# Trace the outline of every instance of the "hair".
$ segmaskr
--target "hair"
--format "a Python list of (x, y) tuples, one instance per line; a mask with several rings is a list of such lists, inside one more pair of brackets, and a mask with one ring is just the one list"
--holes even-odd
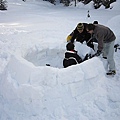
[(74, 50), (74, 46), (75, 47), (73, 43), (71, 42), (70, 42), (66, 45), (66, 49), (70, 51), (70, 50)]
[(93, 24), (98, 24), (98, 21), (94, 21)]
[(95, 25), (90, 23), (90, 25), (89, 23), (86, 27), (86, 29), (90, 30), (94, 30), (95, 29)]

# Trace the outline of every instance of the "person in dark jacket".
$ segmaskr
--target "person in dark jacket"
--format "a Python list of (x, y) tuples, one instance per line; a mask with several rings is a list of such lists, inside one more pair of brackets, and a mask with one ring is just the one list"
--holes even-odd
[(69, 41), (73, 43), (74, 43), (75, 39), (77, 39), (75, 40), (81, 43), (83, 43), (85, 40), (87, 45), (88, 46), (92, 48), (94, 51), (94, 46), (92, 41), (91, 38), (91, 34), (86, 31), (86, 29), (87, 23), (79, 23), (73, 32), (69, 35), (68, 34), (67, 41), (68, 43)]
[(76, 53), (78, 52), (74, 50), (74, 46), (75, 47), (73, 43), (71, 42), (69, 42), (66, 46), (67, 51), (65, 53), (65, 57), (63, 61), (63, 64), (64, 68), (68, 67), (69, 66), (78, 64), (84, 61), (89, 59), (89, 57), (87, 53), (85, 57), (82, 61), (82, 58)]
[(69, 35), (68, 35), (67, 39), (68, 43), (69, 41), (73, 43), (74, 43), (75, 39), (77, 39), (75, 40), (81, 43), (84, 43), (82, 42), (86, 41), (87, 46), (91, 47), (94, 51), (94, 46), (92, 41), (91, 38), (91, 34), (89, 34), (86, 30), (87, 23), (79, 23), (75, 29), (76, 30), (72, 30), (74, 31)]
[(69, 42), (66, 46), (67, 51), (65, 53), (65, 57), (63, 61), (63, 64), (64, 68), (69, 67), (67, 66), (75, 65), (82, 62), (82, 58), (76, 53), (78, 52), (74, 50), (74, 46), (75, 47), (73, 43), (71, 42)]
[(103, 54), (103, 58), (107, 59), (108, 65), (109, 68), (107, 73), (105, 74), (109, 75), (114, 74), (114, 75), (116, 74), (114, 58), (113, 59), (114, 55), (114, 44), (116, 37), (112, 30), (109, 28), (105, 26), (98, 24), (88, 24), (86, 28), (86, 30), (89, 32), (87, 33), (94, 34), (95, 37), (98, 41), (98, 49), (96, 54), (95, 55), (95, 56), (99, 56), (102, 52)]

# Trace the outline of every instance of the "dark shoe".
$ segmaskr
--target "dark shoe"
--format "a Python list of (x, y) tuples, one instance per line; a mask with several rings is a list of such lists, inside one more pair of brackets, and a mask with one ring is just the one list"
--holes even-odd
[(110, 70), (105, 74), (110, 75), (115, 75), (116, 73), (116, 71), (114, 70)]
[(105, 59), (107, 59), (107, 57), (102, 57)]

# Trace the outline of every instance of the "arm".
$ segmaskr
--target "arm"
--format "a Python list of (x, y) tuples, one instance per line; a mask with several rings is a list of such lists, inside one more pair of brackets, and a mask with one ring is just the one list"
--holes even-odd
[(100, 32), (97, 36), (98, 42), (98, 50), (101, 51), (102, 51), (103, 47), (104, 35), (101, 33)]
[(72, 33), (72, 35), (71, 42), (74, 43), (74, 41), (76, 38), (78, 33), (79, 33), (77, 29), (77, 27)]
[(75, 57), (78, 63), (81, 63), (82, 62), (82, 58), (77, 54), (75, 54)]

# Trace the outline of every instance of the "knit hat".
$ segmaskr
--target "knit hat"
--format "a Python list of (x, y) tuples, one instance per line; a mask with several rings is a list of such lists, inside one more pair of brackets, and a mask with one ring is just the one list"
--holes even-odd
[(94, 21), (93, 24), (98, 24), (98, 21)]
[(84, 27), (83, 23), (79, 23), (77, 26), (78, 31), (79, 30), (83, 30), (84, 28)]

